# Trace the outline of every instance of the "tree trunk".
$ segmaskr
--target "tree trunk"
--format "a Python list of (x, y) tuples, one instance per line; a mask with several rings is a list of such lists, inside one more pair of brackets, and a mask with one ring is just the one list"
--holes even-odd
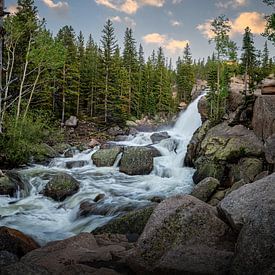
[(18, 101), (17, 109), (16, 122), (17, 124), (20, 115), (21, 107), (22, 95), (25, 81), (27, 72), (27, 70), (29, 62), (28, 58), (29, 56), (31, 44), (31, 37), (30, 37), (27, 51), (26, 56), (26, 61), (24, 66), (24, 70), (20, 86)]
[(62, 115), (61, 122), (63, 126), (65, 122), (65, 107), (66, 103), (65, 94), (65, 85), (66, 77), (66, 73), (65, 64), (63, 67), (63, 82), (62, 97)]

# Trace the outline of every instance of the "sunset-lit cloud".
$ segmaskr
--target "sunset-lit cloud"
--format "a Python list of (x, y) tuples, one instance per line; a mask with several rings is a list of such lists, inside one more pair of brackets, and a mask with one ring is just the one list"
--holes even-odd
[(45, 5), (51, 9), (60, 10), (67, 10), (69, 6), (69, 4), (65, 1), (59, 1), (56, 3), (52, 0), (42, 0)]
[(190, 43), (188, 40), (178, 40), (172, 39), (168, 41), (167, 44), (164, 45), (164, 48), (170, 52), (172, 54), (178, 53), (179, 52), (183, 50), (186, 46), (186, 45)]
[(179, 40), (171, 38), (170, 39), (167, 35), (156, 33), (150, 33), (152, 34), (147, 34), (147, 35), (143, 37), (143, 41), (147, 44), (157, 44), (157, 45), (162, 47), (167, 50), (170, 54), (174, 54), (179, 52), (183, 50), (185, 47), (187, 43), (191, 43), (187, 40)]
[(16, 13), (17, 11), (17, 5), (15, 4), (11, 4), (13, 5), (8, 6), (7, 11), (8, 12), (12, 15)]
[[(240, 14), (237, 18), (231, 21), (230, 20), (231, 29), (230, 36), (232, 37), (238, 34), (243, 34), (246, 27), (250, 28), (252, 33), (256, 35), (259, 35), (264, 31), (266, 22), (265, 21), (264, 14), (262, 14), (258, 12), (245, 12)], [(211, 24), (212, 20), (210, 19), (205, 22), (202, 24), (198, 24), (197, 28), (206, 38), (210, 39), (214, 37), (214, 34), (211, 29)]]
[(139, 8), (140, 9), (143, 6), (145, 6), (162, 7), (164, 5), (165, 1), (166, 0), (120, 0), (122, 1), (114, 0), (95, 0), (95, 1), (98, 5), (102, 5), (108, 8), (122, 12), (129, 14), (135, 14)]
[(162, 35), (158, 33), (150, 33), (152, 34), (148, 34), (143, 37), (143, 41), (148, 44), (158, 44), (162, 45), (166, 40), (167, 39), (166, 35)]

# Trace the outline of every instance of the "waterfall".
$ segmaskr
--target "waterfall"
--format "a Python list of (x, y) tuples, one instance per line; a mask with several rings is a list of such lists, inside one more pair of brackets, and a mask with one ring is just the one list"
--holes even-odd
[[(121, 153), (117, 158), (113, 167), (96, 167), (91, 160), (91, 155), (99, 149), (97, 148), (79, 153), (70, 158), (59, 157), (54, 159), (49, 165), (35, 165), (19, 172), (29, 181), (32, 189), (28, 197), (22, 197), (16, 202), (14, 198), (0, 197), (0, 225), (16, 228), (31, 236), (41, 244), (75, 235), (81, 232), (89, 232), (95, 228), (107, 222), (113, 217), (131, 210), (150, 205), (151, 198), (155, 196), (167, 197), (178, 194), (190, 193), (193, 187), (192, 177), (194, 172), (192, 168), (184, 167), (183, 162), (189, 142), (194, 132), (201, 124), (200, 116), (197, 107), (200, 96), (195, 101), (190, 104), (186, 110), (181, 112), (177, 121), (174, 126), (163, 130), (169, 134), (170, 138), (164, 139), (159, 144), (153, 144), (150, 137), (153, 133), (143, 132), (133, 136), (129, 136), (126, 141), (117, 143), (127, 146), (153, 146), (159, 150), (162, 156), (154, 158), (154, 169), (150, 175), (140, 176), (129, 176), (120, 172), (118, 167), (121, 157)], [(80, 190), (75, 194), (61, 203), (53, 200), (42, 195), (41, 192), (51, 177), (58, 172), (65, 172), (76, 178), (80, 183)], [(104, 194), (105, 198), (100, 204), (100, 208), (108, 210), (106, 215), (92, 215), (85, 217), (78, 217), (79, 206), (82, 201), (92, 201), (99, 194)], [(81, 167), (67, 169), (66, 162), (81, 161), (85, 164)]]

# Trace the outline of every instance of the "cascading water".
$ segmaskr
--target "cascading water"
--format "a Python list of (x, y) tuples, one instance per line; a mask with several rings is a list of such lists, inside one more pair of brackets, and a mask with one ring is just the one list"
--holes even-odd
[[(154, 169), (150, 175), (142, 176), (129, 176), (119, 172), (118, 166), (121, 156), (119, 155), (113, 167), (96, 168), (92, 163), (91, 156), (98, 148), (79, 153), (70, 158), (55, 158), (48, 166), (36, 165), (20, 172), (32, 187), (28, 196), (17, 201), (13, 198), (0, 196), (0, 224), (18, 229), (31, 236), (42, 244), (52, 240), (63, 239), (83, 231), (89, 232), (95, 228), (107, 222), (115, 216), (128, 211), (146, 206), (151, 204), (150, 199), (155, 196), (167, 197), (176, 194), (190, 193), (193, 187), (192, 177), (194, 170), (183, 166), (183, 160), (186, 153), (188, 143), (194, 132), (201, 124), (200, 116), (197, 109), (198, 98), (189, 105), (186, 111), (182, 112), (173, 128), (166, 129), (170, 137), (153, 146), (159, 150), (162, 156), (154, 158)], [(40, 194), (52, 175), (62, 172), (68, 173), (77, 179), (81, 184), (79, 192), (60, 203), (55, 201)], [(86, 217), (79, 217), (78, 213), (80, 203), (87, 200), (92, 201), (99, 194), (105, 194), (105, 199), (96, 206), (105, 215), (93, 215)], [(153, 144), (150, 137), (154, 133), (140, 133), (135, 136), (129, 136), (127, 140), (118, 143), (127, 146), (144, 146)], [(83, 161), (84, 167), (68, 169), (66, 164), (73, 161)]]

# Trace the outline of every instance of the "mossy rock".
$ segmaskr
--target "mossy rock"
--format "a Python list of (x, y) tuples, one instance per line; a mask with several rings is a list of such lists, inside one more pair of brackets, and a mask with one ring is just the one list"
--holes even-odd
[(57, 201), (62, 201), (66, 199), (67, 197), (72, 195), (78, 192), (80, 185), (80, 184), (75, 178), (68, 174), (62, 173), (59, 174), (54, 176), (53, 177), (47, 184), (43, 192), (44, 195), (53, 199)]
[(120, 171), (129, 175), (143, 175), (150, 174), (153, 169), (153, 161), (154, 157), (160, 156), (160, 154), (157, 149), (156, 149), (152, 147), (140, 147), (136, 146), (138, 147), (129, 147), (125, 148), (121, 161), (120, 166)]
[(120, 153), (122, 152), (123, 148), (118, 146), (115, 147), (107, 149), (101, 149), (96, 152), (92, 155), (92, 160), (94, 164), (98, 167), (110, 167), (114, 165), (115, 161)]
[(96, 234), (108, 233), (113, 234), (136, 234), (140, 235), (142, 232), (153, 211), (155, 208), (155, 206), (151, 206), (141, 209), (132, 211), (113, 220), (112, 220), (107, 224), (99, 228), (96, 229), (91, 233)]
[(222, 181), (224, 178), (226, 174), (226, 168), (225, 163), (217, 163), (213, 161), (206, 159), (202, 157), (196, 161), (195, 165), (197, 169), (193, 176), (193, 180), (195, 184), (197, 184), (207, 177), (212, 177), (220, 181)]

